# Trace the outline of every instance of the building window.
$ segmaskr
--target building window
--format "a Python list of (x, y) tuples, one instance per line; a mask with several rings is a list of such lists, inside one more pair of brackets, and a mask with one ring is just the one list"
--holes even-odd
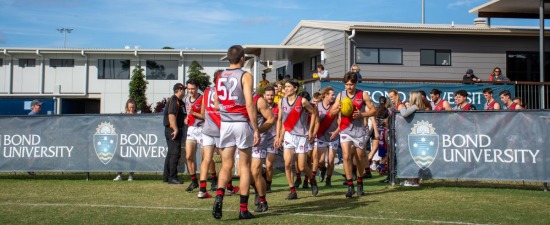
[(110, 59), (99, 59), (98, 62), (98, 79), (129, 79), (130, 77), (130, 60)]
[(389, 64), (402, 65), (402, 49), (384, 48), (356, 48), (356, 62), (366, 64)]
[(317, 66), (321, 64), (321, 57), (320, 55), (316, 55), (318, 56), (311, 57), (310, 62), (311, 60), (311, 66), (310, 70), (312, 71), (316, 71), (317, 67)]
[(35, 67), (36, 65), (36, 59), (19, 59), (19, 67)]
[(0, 67), (4, 66), (3, 65), (3, 58), (0, 58)]
[(50, 67), (74, 67), (74, 59), (50, 59)]
[(284, 67), (280, 67), (276, 69), (276, 72), (278, 80), (280, 80), (284, 79), (284, 77), (286, 74), (286, 66), (282, 66)]
[(423, 49), (421, 50), (420, 51), (420, 65), (429, 66), (451, 66), (451, 51), (449, 50), (441, 50), (427, 49)]
[(151, 80), (177, 80), (178, 68), (178, 61), (176, 60), (146, 60), (146, 79)]

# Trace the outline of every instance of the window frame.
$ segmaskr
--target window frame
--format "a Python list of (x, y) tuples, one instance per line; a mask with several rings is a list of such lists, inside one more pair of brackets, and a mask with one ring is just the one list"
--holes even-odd
[(74, 59), (50, 59), (49, 66), (54, 68), (61, 67), (74, 67)]
[[(448, 66), (452, 66), (452, 53), (451, 49), (420, 49), (419, 53), (420, 58), (419, 62), (420, 66), (444, 66), (444, 67)], [(422, 51), (433, 51), (434, 56), (434, 60), (433, 64), (423, 64), (421, 58), (422, 60)], [(437, 54), (440, 53), (446, 53), (448, 52), (449, 54), (449, 60), (448, 64), (445, 65), (441, 64), (437, 64)]]
[[(357, 65), (358, 64), (362, 64), (381, 65), (403, 65), (403, 48), (387, 48), (367, 47), (357, 47), (355, 57)], [(395, 49), (400, 50), (400, 63), (384, 63), (380, 61), (381, 50), (397, 50)], [(377, 63), (370, 62), (366, 62), (357, 60), (357, 53), (362, 49), (373, 49), (377, 50)]]
[[(19, 58), (18, 62), (18, 66), (21, 67), (25, 68), (26, 67), (36, 67), (36, 59), (34, 58)], [(29, 62), (33, 62), (31, 66)], [(23, 62), (25, 63), (22, 63)]]
[[(131, 65), (131, 60), (129, 59), (98, 59), (97, 70), (98, 70), (97, 75), (97, 79), (102, 80), (129, 80), (131, 77), (131, 69), (130, 71)], [(127, 69), (128, 74), (128, 78), (105, 78), (105, 74), (103, 74), (103, 77), (100, 77), (101, 70), (100, 69), (100, 62), (103, 60), (119, 61), (124, 61), (128, 62), (128, 71)]]
[[(168, 59), (164, 60), (150, 59), (146, 59), (145, 62), (145, 79), (148, 80), (178, 80), (179, 61), (177, 60), (170, 60)], [(154, 79), (149, 77), (149, 73), (151, 69), (148, 68), (148, 62), (151, 62), (149, 61), (158, 62), (175, 62), (175, 68), (176, 72), (175, 74), (175, 78), (171, 79)], [(164, 64), (160, 64), (156, 63), (159, 65), (165, 66)]]

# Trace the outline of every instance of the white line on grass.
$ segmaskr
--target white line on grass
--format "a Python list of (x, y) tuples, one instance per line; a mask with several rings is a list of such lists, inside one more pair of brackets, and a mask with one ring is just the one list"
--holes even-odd
[[(144, 206), (122, 205), (94, 204), (81, 204), (59, 203), (24, 203), (8, 202), (4, 202), (0, 204), (1, 205), (8, 205), (31, 206), (38, 206), (42, 207), (46, 206), (61, 207), (92, 207), (115, 208), (120, 208), (143, 209), (159, 209), (184, 210), (205, 211), (209, 211), (213, 209), (205, 208), (196, 208), (174, 207), (152, 206)], [(415, 219), (393, 218), (378, 217), (358, 216), (339, 215), (327, 214), (320, 214), (298, 213), (281, 213), (274, 211), (276, 212), (267, 212), (268, 214), (285, 215), (290, 215), (321, 217), (339, 218), (360, 219), (385, 220), (390, 220), (408, 222), (434, 223), (443, 224), (453, 224), (476, 225), (485, 225), (475, 223), (455, 221), (447, 221), (427, 220)], [(226, 211), (238, 211), (236, 210), (223, 210)]]

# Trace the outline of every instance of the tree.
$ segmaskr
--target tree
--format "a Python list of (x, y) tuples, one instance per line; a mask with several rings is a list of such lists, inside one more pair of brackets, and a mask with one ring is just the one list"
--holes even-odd
[(194, 60), (191, 64), (188, 69), (188, 75), (189, 79), (193, 79), (197, 81), (200, 90), (204, 91), (205, 89), (211, 85), (210, 78), (206, 73), (202, 72), (203, 68), (198, 62)]
[[(142, 111), (143, 112), (147, 112), (146, 107), (150, 107), (150, 105), (147, 105), (147, 101), (146, 92), (148, 81), (145, 80), (145, 76), (143, 70), (140, 65), (137, 65), (135, 69), (132, 71), (132, 75), (131, 80), (129, 84), (129, 98), (134, 99), (137, 105), (137, 109), (141, 109)], [(151, 111), (150, 109), (147, 111)]]
[(169, 46), (166, 46), (161, 49), (175, 49)]

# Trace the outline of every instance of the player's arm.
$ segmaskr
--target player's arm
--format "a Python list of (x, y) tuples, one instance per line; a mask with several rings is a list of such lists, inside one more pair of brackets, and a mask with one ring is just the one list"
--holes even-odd
[(452, 109), (452, 108), (448, 101), (444, 101), (443, 104), (444, 109), (448, 111), (451, 111)]
[(378, 123), (377, 123), (375, 118), (373, 117), (369, 117), (370, 121), (371, 120), (373, 128), (374, 136), (375, 139), (378, 140), (380, 135), (378, 128)]
[[(190, 114), (191, 115), (197, 119), (201, 119), (204, 120), (203, 107), (204, 107), (203, 102), (204, 104), (204, 95), (202, 96), (196, 100), (201, 101), (201, 107), (200, 112), (195, 112), (193, 109)], [(191, 108), (192, 110), (192, 105)]]
[(276, 137), (275, 141), (274, 146), (276, 149), (280, 148), (283, 140), (282, 140), (284, 136), (284, 131), (282, 123), (282, 116), (283, 112), (282, 107), (282, 101), (280, 101), (276, 104), (278, 104), (278, 115), (276, 125)]
[(257, 109), (253, 99), (253, 89), (252, 91), (253, 84), (252, 75), (247, 72), (243, 74), (242, 81), (243, 92), (245, 99), (246, 103), (246, 107), (249, 118), (254, 132), (254, 146), (258, 145), (260, 141), (260, 139), (257, 122)]
[(211, 100), (207, 98), (209, 97), (205, 95), (202, 96), (203, 99), (201, 103), (201, 107), (200, 114), (203, 120), (205, 117), (205, 112), (206, 102)]
[(366, 109), (365, 112), (362, 112), (360, 113), (362, 117), (369, 117), (374, 116), (374, 115), (376, 112), (376, 108), (374, 104), (370, 98), (369, 94), (367, 92), (363, 92), (363, 101), (364, 101), (366, 105)]
[(520, 110), (524, 108), (519, 104), (516, 104), (515, 110)]
[(494, 109), (496, 110), (500, 110), (501, 108), (499, 103), (497, 101), (494, 105)]
[(308, 138), (311, 142), (313, 140), (315, 136), (314, 133), (314, 129), (317, 118), (318, 117), (317, 112), (305, 98), (302, 98), (302, 105), (311, 115), (310, 126), (308, 132)]
[(259, 133), (263, 133), (269, 130), (275, 123), (275, 118), (265, 99), (262, 97), (258, 99), (257, 104), (258, 110), (259, 110), (261, 114), (266, 120), (264, 124), (258, 128), (259, 132)]
[(172, 134), (172, 139), (173, 141), (176, 137), (179, 130), (178, 125), (177, 127), (176, 114), (178, 109), (177, 108), (177, 101), (178, 100), (174, 101), (174, 98), (170, 98), (169, 108), (165, 109), (168, 110), (168, 116), (170, 127), (174, 130)]

